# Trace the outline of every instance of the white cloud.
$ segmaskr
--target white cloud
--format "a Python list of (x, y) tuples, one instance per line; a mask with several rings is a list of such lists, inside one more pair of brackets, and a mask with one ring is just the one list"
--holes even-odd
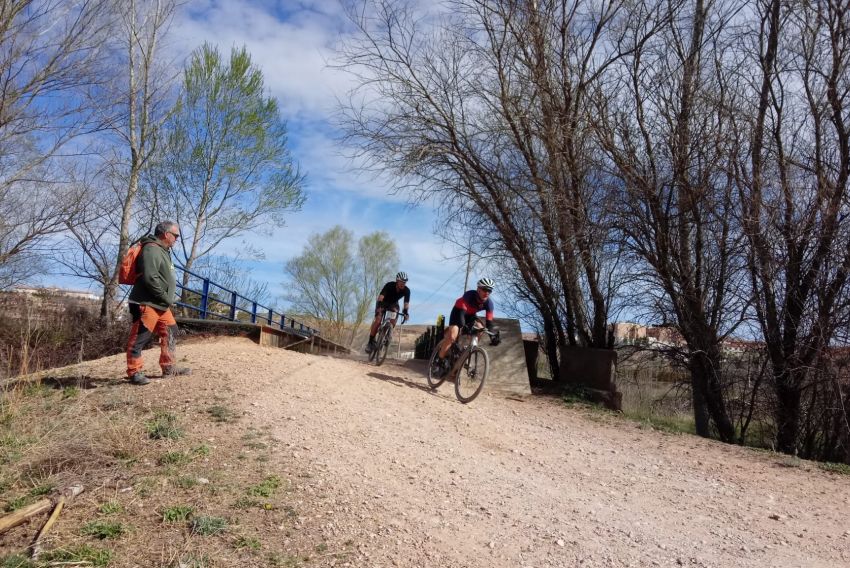
[(253, 60), (263, 71), (269, 93), (279, 100), (282, 113), (288, 123), (293, 154), (308, 175), (307, 202), (303, 211), (288, 215), (286, 226), (265, 234), (246, 235), (222, 246), (221, 253), (234, 254), (243, 249), (246, 243), (265, 252), (265, 261), (254, 265), (252, 275), (255, 279), (268, 282), (276, 295), (284, 292), (283, 263), (301, 252), (310, 234), (323, 232), (338, 224), (352, 230), (356, 238), (376, 230), (385, 230), (397, 242), (404, 270), (411, 275), (412, 302), (415, 322), (431, 323), (439, 312), (447, 315), (453, 300), (462, 293), (465, 261), (448, 259), (454, 252), (433, 235), (434, 213), (429, 206), (406, 207), (407, 196), (390, 191), (401, 184), (388, 176), (378, 177), (361, 171), (350, 158), (351, 154), (340, 146), (332, 119), (337, 107), (337, 98), (343, 98), (353, 85), (351, 76), (327, 65), (336, 58), (335, 49), (351, 30), (338, 0), (293, 1), (289, 0), (209, 0), (187, 4), (172, 30), (174, 56), (180, 60), (205, 41), (215, 45), (226, 54), (231, 47), (245, 45)]
[[(280, 102), (284, 117), (288, 119), (302, 119), (314, 116), (324, 116), (335, 107), (335, 97), (349, 91), (352, 80), (345, 74), (326, 66), (334, 56), (334, 49), (344, 28), (344, 20), (339, 10), (330, 11), (328, 2), (299, 3), (304, 9), (282, 11), (274, 3), (252, 2), (245, 0), (228, 1), (215, 1), (188, 5), (174, 26), (175, 37), (179, 38), (178, 47), (186, 54), (206, 41), (225, 51), (232, 47), (245, 45), (255, 63), (263, 69), (267, 87)], [(280, 20), (286, 11), (286, 20)]]

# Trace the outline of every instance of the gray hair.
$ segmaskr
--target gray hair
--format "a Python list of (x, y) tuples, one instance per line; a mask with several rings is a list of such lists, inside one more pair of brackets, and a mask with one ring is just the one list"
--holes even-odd
[(171, 229), (177, 225), (177, 223), (169, 220), (165, 220), (157, 224), (155, 228), (154, 233), (156, 237), (163, 237)]

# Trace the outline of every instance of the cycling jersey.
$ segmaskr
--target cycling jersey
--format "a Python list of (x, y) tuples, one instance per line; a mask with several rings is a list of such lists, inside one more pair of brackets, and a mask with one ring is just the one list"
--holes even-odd
[(476, 290), (472, 289), (464, 293), (464, 295), (457, 299), (454, 305), (455, 309), (460, 310), (466, 315), (474, 316), (479, 312), (485, 310), (485, 319), (492, 322), (494, 315), (494, 306), (493, 302), (489, 297), (485, 300), (481, 299)]
[(380, 293), (379, 296), (383, 296), (383, 300), (381, 301), (382, 307), (388, 308), (398, 305), (400, 299), (403, 297), (405, 304), (409, 304), (410, 298), (410, 288), (406, 286), (400, 292), (397, 288), (396, 281), (390, 281), (385, 284)]

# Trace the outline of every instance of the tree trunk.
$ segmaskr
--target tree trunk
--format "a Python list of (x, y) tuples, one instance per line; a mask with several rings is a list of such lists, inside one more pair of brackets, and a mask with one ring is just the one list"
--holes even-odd
[(113, 283), (112, 279), (103, 286), (103, 295), (100, 308), (100, 318), (102, 322), (111, 321), (114, 317), (114, 310), (117, 287), (117, 282)]
[(795, 455), (797, 451), (797, 441), (799, 433), (801, 394), (799, 388), (793, 384), (790, 376), (786, 373), (783, 377), (777, 377), (777, 386), (776, 390), (777, 396), (777, 450), (784, 453)]
[(545, 350), (546, 352), (550, 375), (554, 384), (557, 385), (561, 383), (561, 379), (559, 369), (558, 343), (552, 319), (548, 314), (543, 314), (544, 324), (544, 341), (546, 346)]
[(695, 373), (691, 371), (692, 402), (695, 424), (695, 428), (697, 435), (706, 438), (710, 438), (710, 417), (705, 398), (705, 391), (702, 379)]
[[(708, 416), (717, 429), (719, 438), (725, 443), (733, 443), (735, 439), (735, 428), (727, 410), (718, 371), (721, 366), (720, 356), (716, 347), (709, 347), (705, 349), (699, 349), (692, 353), (689, 368), (694, 389), (694, 414), (699, 436), (709, 437), (708, 429), (703, 412)], [(697, 401), (702, 408), (697, 407)]]

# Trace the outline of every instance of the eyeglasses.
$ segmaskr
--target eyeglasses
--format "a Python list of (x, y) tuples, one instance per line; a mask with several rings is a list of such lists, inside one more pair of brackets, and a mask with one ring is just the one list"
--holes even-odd
[(179, 233), (175, 233), (171, 231), (169, 231), (167, 232), (176, 238), (180, 239), (180, 235)]
[(488, 294), (492, 293), (492, 289), (485, 288), (479, 287), (478, 290), (480, 292), (485, 292)]

